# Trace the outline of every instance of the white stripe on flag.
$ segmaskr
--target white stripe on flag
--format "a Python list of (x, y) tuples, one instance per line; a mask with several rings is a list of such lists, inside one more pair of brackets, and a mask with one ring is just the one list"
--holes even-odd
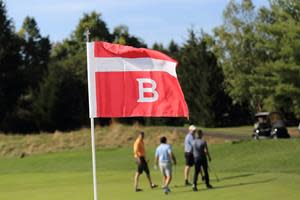
[(141, 71), (159, 71), (166, 72), (173, 76), (177, 78), (176, 71), (176, 63), (174, 62), (159, 59), (149, 58), (131, 58), (111, 57), (107, 58), (99, 57), (95, 57), (93, 61), (94, 66), (96, 72), (120, 72)]
[(97, 117), (97, 109), (96, 98), (96, 94), (95, 87), (96, 89), (95, 74), (95, 65), (94, 60), (95, 62), (94, 55), (94, 43), (87, 43), (87, 59), (88, 77), (88, 81), (89, 99), (89, 114), (90, 118), (94, 118)]

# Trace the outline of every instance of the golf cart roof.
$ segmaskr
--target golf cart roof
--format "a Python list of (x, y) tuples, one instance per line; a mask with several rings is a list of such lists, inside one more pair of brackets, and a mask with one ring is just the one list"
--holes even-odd
[(255, 117), (262, 117), (269, 116), (270, 112), (259, 112), (255, 114)]

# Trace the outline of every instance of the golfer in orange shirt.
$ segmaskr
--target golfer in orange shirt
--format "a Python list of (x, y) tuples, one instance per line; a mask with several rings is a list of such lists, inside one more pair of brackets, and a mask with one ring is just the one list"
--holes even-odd
[(139, 183), (139, 178), (143, 171), (145, 172), (150, 185), (150, 188), (154, 188), (158, 186), (157, 185), (152, 183), (152, 182), (148, 165), (146, 159), (144, 144), (144, 140), (143, 142), (144, 136), (144, 132), (140, 132), (139, 135), (134, 144), (134, 156), (136, 160), (137, 166), (137, 172), (136, 170), (134, 181), (135, 191), (138, 192), (142, 191), (143, 190), (138, 187)]

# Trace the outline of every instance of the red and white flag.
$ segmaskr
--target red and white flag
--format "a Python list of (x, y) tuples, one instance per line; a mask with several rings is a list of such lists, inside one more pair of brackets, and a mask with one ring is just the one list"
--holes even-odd
[(103, 42), (92, 42), (87, 44), (88, 68), (89, 100), (90, 118), (101, 117), (133, 117), (137, 116), (156, 117), (188, 117), (188, 108), (183, 95), (181, 88), (177, 79), (176, 70), (177, 61), (160, 52), (143, 48), (139, 48)]

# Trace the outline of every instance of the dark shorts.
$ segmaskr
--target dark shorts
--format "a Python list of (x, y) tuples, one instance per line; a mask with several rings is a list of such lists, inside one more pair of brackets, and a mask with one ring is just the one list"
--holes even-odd
[(142, 172), (144, 171), (148, 176), (150, 173), (149, 168), (147, 163), (144, 157), (140, 157), (140, 162), (137, 161), (137, 172), (140, 174), (144, 173)]
[(194, 164), (194, 158), (192, 153), (185, 152), (185, 165), (188, 166), (192, 167)]

